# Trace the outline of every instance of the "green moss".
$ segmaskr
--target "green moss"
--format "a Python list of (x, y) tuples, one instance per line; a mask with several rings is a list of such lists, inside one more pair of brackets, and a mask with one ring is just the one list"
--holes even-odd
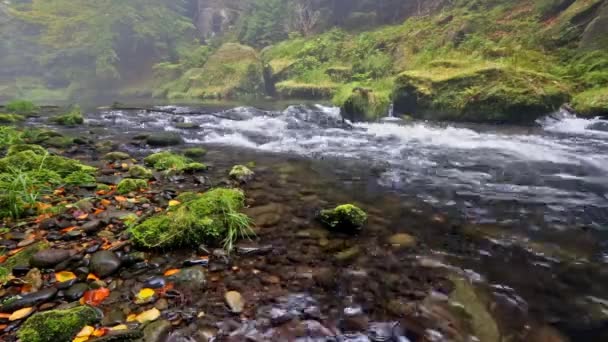
[(80, 108), (76, 106), (70, 112), (60, 115), (54, 117), (49, 120), (54, 123), (65, 126), (74, 126), (81, 125), (85, 122)]
[(107, 191), (111, 190), (111, 187), (109, 185), (105, 184), (98, 183), (96, 187), (97, 192), (98, 191), (100, 190)]
[(97, 310), (88, 306), (80, 306), (71, 309), (63, 310), (54, 310), (37, 313), (32, 316), (22, 325), (17, 334), (21, 341), (26, 342), (46, 342), (71, 341), (74, 337), (84, 326), (96, 323), (101, 317)]
[(587, 91), (581, 93), (575, 96), (572, 101), (572, 105), (576, 112), (582, 115), (589, 116), (597, 116), (608, 115), (608, 87), (599, 88), (591, 89)]
[(94, 172), (96, 169), (92, 167), (82, 164), (79, 161), (58, 156), (46, 154), (38, 154), (31, 150), (26, 150), (0, 159), (0, 172), (8, 172), (12, 169), (17, 169), (23, 171), (31, 171), (44, 169), (53, 171), (64, 177), (76, 171), (85, 171)]
[(46, 153), (47, 153), (46, 149), (41, 146), (33, 144), (16, 144), (10, 146), (7, 151), (7, 155), (9, 156), (25, 151), (32, 151), (37, 154), (42, 155)]
[(133, 165), (129, 170), (129, 175), (131, 178), (140, 179), (149, 179), (153, 178), (153, 176), (152, 171), (142, 166), (138, 165)]
[(14, 267), (30, 267), (30, 260), (34, 254), (49, 247), (48, 246), (49, 243), (39, 242), (25, 248), (25, 249), (18, 253), (14, 255), (9, 257), (3, 265), (7, 269), (11, 272)]
[(186, 192), (179, 194), (176, 198), (176, 200), (182, 203), (189, 202), (193, 200), (197, 199), (202, 195), (197, 193), (191, 192)]
[(244, 183), (250, 181), (254, 176), (254, 172), (247, 167), (248, 166), (240, 165), (235, 165), (231, 170), (229, 174), (229, 177), (240, 182)]
[(25, 114), (30, 114), (34, 113), (37, 109), (37, 107), (32, 102), (24, 100), (14, 100), (6, 104), (5, 108), (8, 112), (12, 113)]
[(197, 162), (192, 162), (187, 164), (186, 164), (184, 168), (183, 169), (184, 172), (193, 172), (204, 171), (208, 168), (207, 167), (205, 164)]
[(288, 80), (276, 84), (276, 89), (277, 93), (280, 97), (287, 98), (314, 99), (327, 99), (331, 98), (336, 89), (337, 85), (331, 82), (319, 83), (311, 83), (301, 82), (294, 80)]
[(0, 113), (0, 124), (14, 124), (25, 120), (26, 119), (22, 116), (17, 114), (12, 114)]
[(44, 140), (43, 144), (51, 147), (63, 149), (63, 148), (67, 148), (73, 145), (74, 143), (74, 139), (70, 137), (60, 136), (55, 136)]
[(96, 185), (96, 179), (89, 171), (82, 171), (77, 171), (70, 174), (65, 178), (65, 185), (77, 186)]
[(148, 183), (146, 180), (142, 179), (135, 179), (127, 178), (120, 181), (116, 189), (118, 194), (126, 194), (148, 188)]
[(21, 132), (16, 129), (12, 127), (4, 126), (0, 126), (0, 148), (5, 148), (11, 146), (15, 144), (22, 144), (24, 141)]
[(104, 160), (113, 161), (117, 161), (126, 160), (131, 158), (129, 154), (122, 152), (108, 152), (110, 153), (106, 153), (102, 158)]
[(249, 219), (239, 212), (244, 206), (244, 195), (241, 191), (232, 189), (215, 189), (198, 196), (183, 196), (182, 199), (192, 199), (177, 206), (170, 207), (167, 212), (148, 219), (141, 224), (129, 229), (136, 244), (148, 248), (169, 248), (187, 245), (197, 245), (201, 243), (212, 243), (228, 239), (231, 243), (238, 237), (246, 234), (249, 224)]
[(356, 206), (351, 204), (344, 204), (330, 210), (322, 210), (319, 218), (324, 225), (331, 229), (348, 232), (358, 231), (367, 221), (367, 214), (362, 210)]
[(199, 158), (203, 156), (207, 153), (206, 149), (198, 147), (194, 147), (192, 148), (188, 148), (182, 151), (182, 152), (186, 157), (193, 158)]
[(160, 153), (153, 154), (145, 158), (144, 161), (147, 165), (151, 166), (158, 170), (163, 171), (192, 172), (205, 170), (207, 166), (201, 163), (195, 162), (189, 158), (169, 152), (158, 152)]

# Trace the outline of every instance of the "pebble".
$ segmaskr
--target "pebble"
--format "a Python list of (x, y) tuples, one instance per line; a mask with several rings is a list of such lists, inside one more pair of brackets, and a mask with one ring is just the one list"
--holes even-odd
[(392, 245), (393, 247), (402, 248), (410, 248), (415, 246), (416, 244), (416, 238), (409, 234), (403, 233), (393, 234), (388, 240), (388, 243)]
[(195, 266), (193, 267), (185, 268), (173, 276), (171, 277), (174, 279), (177, 286), (191, 290), (201, 290), (205, 288), (207, 283), (206, 279), (205, 270), (202, 266)]
[(38, 252), (32, 256), (30, 260), (30, 264), (32, 267), (43, 268), (52, 268), (70, 257), (71, 252), (70, 250), (56, 249), (47, 249)]
[(239, 292), (235, 291), (228, 291), (225, 295), (225, 300), (228, 306), (233, 313), (240, 313), (243, 311), (245, 304), (244, 300), (242, 296)]
[(114, 253), (110, 251), (99, 251), (92, 255), (90, 263), (90, 268), (93, 273), (99, 277), (103, 278), (111, 275), (119, 269), (121, 265), (121, 259)]
[(78, 283), (73, 285), (66, 291), (65, 292), (65, 296), (68, 300), (75, 301), (81, 298), (88, 289), (89, 287), (87, 284), (83, 283)]
[(87, 222), (81, 226), (81, 230), (85, 232), (86, 233), (90, 233), (98, 231), (101, 228), (102, 224), (101, 220), (96, 220), (98, 219)]
[(43, 290), (32, 293), (25, 295), (21, 298), (5, 304), (0, 307), (0, 312), (6, 312), (10, 313), (22, 308), (34, 306), (48, 301), (56, 295), (58, 291), (56, 288), (49, 288)]
[(164, 277), (157, 276), (159, 277), (152, 277), (148, 279), (145, 281), (143, 286), (146, 288), (150, 288), (155, 289), (164, 287), (166, 285), (166, 281)]
[(17, 247), (25, 247), (30, 245), (36, 242), (36, 240), (34, 239), (27, 239), (22, 241), (17, 244)]

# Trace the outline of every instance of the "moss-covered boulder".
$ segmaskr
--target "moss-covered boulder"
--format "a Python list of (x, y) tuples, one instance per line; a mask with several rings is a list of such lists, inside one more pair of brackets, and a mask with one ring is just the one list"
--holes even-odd
[(197, 147), (191, 147), (193, 148), (188, 148), (182, 151), (182, 152), (186, 157), (193, 158), (199, 158), (204, 156), (207, 152), (207, 150), (203, 148)]
[(47, 139), (42, 142), (45, 146), (54, 147), (54, 148), (65, 149), (75, 144), (74, 139), (70, 137), (60, 136), (55, 136)]
[(26, 321), (20, 328), (17, 335), (22, 342), (48, 342), (71, 341), (75, 336), (84, 326), (93, 324), (97, 322), (101, 319), (101, 315), (99, 311), (89, 306), (79, 306), (74, 308), (65, 310), (54, 310), (37, 313), (30, 317)]
[(244, 206), (244, 195), (241, 191), (233, 189), (221, 189), (217, 188), (200, 195), (192, 196), (188, 198), (182, 196), (182, 199), (192, 199), (179, 205), (170, 207), (167, 212), (150, 218), (129, 230), (136, 244), (146, 248), (171, 248), (186, 245), (197, 245), (203, 243), (215, 243), (221, 241), (232, 243), (238, 237), (245, 235), (249, 228), (249, 218), (239, 212)]
[(393, 95), (396, 111), (411, 115), (416, 118), (453, 120), (457, 121), (531, 123), (539, 117), (556, 110), (569, 99), (568, 88), (558, 79), (546, 74), (487, 63), (480, 63), (467, 66), (442, 65), (428, 69), (403, 72), (397, 78)]
[(38, 107), (32, 102), (26, 100), (22, 100), (16, 99), (18, 100), (13, 100), (6, 104), (5, 108), (6, 110), (7, 111), (11, 113), (24, 114), (24, 115), (31, 114), (38, 110)]
[(357, 87), (353, 89), (352, 93), (341, 106), (341, 113), (343, 117), (353, 122), (378, 119), (387, 113), (390, 102), (388, 96), (377, 95), (372, 89)]
[(139, 179), (128, 178), (121, 180), (117, 186), (116, 190), (118, 194), (126, 194), (148, 188), (148, 182), (144, 179)]
[(235, 165), (231, 170), (229, 173), (229, 177), (241, 183), (245, 183), (248, 182), (253, 179), (254, 175), (253, 171), (247, 167), (243, 165)]
[(109, 152), (105, 154), (102, 158), (103, 160), (112, 161), (118, 161), (127, 160), (131, 158), (132, 157), (128, 154), (123, 152), (114, 151), (116, 152)]
[(332, 209), (322, 210), (319, 215), (319, 219), (323, 225), (332, 230), (346, 232), (350, 233), (359, 231), (367, 221), (367, 215), (363, 210), (352, 204), (344, 204)]
[(87, 171), (81, 171), (77, 171), (72, 173), (65, 177), (64, 181), (66, 185), (77, 186), (85, 186), (96, 187), (96, 179), (91, 172)]
[(578, 114), (586, 116), (604, 116), (608, 115), (608, 87), (604, 87), (602, 88), (597, 88), (586, 91), (574, 96), (572, 102), (572, 106)]
[(146, 143), (151, 146), (156, 147), (164, 147), (178, 145), (182, 144), (184, 142), (182, 137), (178, 133), (174, 132), (157, 132), (149, 135), (146, 139)]
[(582, 35), (580, 43), (580, 47), (585, 50), (608, 50), (608, 3), (604, 1), (603, 7), (599, 9), (597, 15), (586, 27)]
[(133, 165), (133, 166), (129, 168), (129, 177), (137, 179), (150, 179), (154, 176), (153, 175), (152, 171), (142, 166), (138, 165)]
[(168, 98), (190, 98), (221, 99), (236, 98), (242, 96), (255, 96), (264, 94), (264, 86), (263, 67), (260, 58), (255, 49), (250, 47), (234, 43), (226, 43), (213, 53), (202, 68), (191, 69), (186, 72), (168, 93)]
[(22, 116), (18, 114), (17, 114), (0, 113), (0, 124), (14, 124), (22, 121), (26, 119)]
[(160, 171), (166, 171), (173, 170), (178, 172), (197, 171), (201, 171), (206, 169), (208, 167), (204, 164), (195, 162), (191, 159), (184, 156), (165, 151), (153, 154), (145, 158), (144, 161), (147, 165), (151, 166)]
[(41, 170), (42, 169), (54, 171), (63, 177), (65, 177), (74, 172), (79, 171), (95, 172), (96, 168), (85, 165), (76, 160), (48, 154), (38, 153), (32, 150), (27, 150), (13, 154), (0, 159), (0, 173), (4, 172), (8, 172), (13, 168), (25, 171)]
[(84, 118), (81, 111), (79, 107), (75, 107), (69, 112), (51, 118), (50, 121), (56, 124), (66, 126), (73, 126), (82, 125), (84, 122)]

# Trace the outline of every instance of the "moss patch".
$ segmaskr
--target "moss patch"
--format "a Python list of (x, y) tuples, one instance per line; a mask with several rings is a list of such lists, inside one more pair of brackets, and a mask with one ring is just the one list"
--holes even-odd
[(26, 119), (22, 116), (18, 114), (12, 114), (0, 113), (0, 124), (14, 124), (25, 120)]
[(229, 174), (229, 177), (242, 183), (244, 183), (250, 181), (254, 176), (254, 172), (247, 167), (243, 165), (235, 165), (231, 170)]
[(75, 126), (80, 125), (84, 123), (84, 118), (81, 111), (79, 107), (74, 107), (70, 112), (60, 115), (51, 118), (50, 121), (57, 124), (65, 126)]
[(192, 148), (188, 148), (183, 150), (182, 152), (186, 157), (193, 158), (198, 158), (202, 157), (207, 153), (206, 149), (198, 147), (194, 147)]
[(367, 215), (363, 210), (352, 204), (345, 204), (335, 207), (337, 208), (326, 210), (321, 210), (319, 217), (320, 221), (327, 227), (333, 230), (348, 232), (353, 232), (361, 229), (367, 220)]
[(38, 108), (35, 104), (29, 101), (23, 100), (14, 100), (6, 104), (5, 108), (8, 112), (12, 113), (25, 114), (31, 114), (35, 112)]
[(31, 171), (45, 169), (56, 172), (63, 177), (67, 176), (72, 173), (78, 171), (83, 171), (94, 172), (96, 169), (90, 166), (85, 165), (76, 160), (66, 158), (59, 156), (47, 154), (38, 154), (31, 150), (26, 150), (0, 159), (0, 173), (4, 172), (8, 172), (12, 169), (18, 169), (24, 171)]
[(572, 101), (572, 105), (576, 112), (582, 115), (589, 116), (603, 116), (608, 115), (608, 86), (603, 88), (598, 88), (589, 90), (581, 93), (575, 96)]
[(64, 179), (66, 185), (77, 186), (95, 186), (96, 182), (96, 178), (88, 171), (84, 171), (80, 170), (82, 171), (77, 171), (70, 174)]
[(140, 179), (151, 179), (153, 176), (152, 171), (142, 166), (138, 165), (133, 165), (129, 170), (129, 175), (131, 178)]
[(145, 158), (144, 161), (147, 165), (151, 166), (160, 171), (168, 171), (173, 170), (178, 172), (193, 171), (199, 171), (204, 170), (207, 168), (204, 164), (195, 162), (191, 159), (180, 155), (174, 154), (170, 152), (160, 152), (151, 155)]
[(24, 342), (46, 342), (71, 341), (76, 334), (86, 325), (93, 324), (100, 320), (100, 315), (95, 308), (87, 306), (81, 306), (70, 309), (64, 310), (55, 310), (37, 313), (28, 319), (21, 327), (16, 335)]
[(148, 188), (148, 182), (144, 179), (137, 179), (127, 178), (120, 181), (116, 189), (118, 194), (126, 194)]
[(167, 212), (148, 219), (141, 224), (130, 229), (133, 239), (138, 245), (148, 248), (170, 248), (185, 245), (197, 245), (201, 243), (212, 243), (228, 239), (233, 240), (248, 228), (249, 220), (244, 214), (238, 213), (244, 206), (244, 195), (241, 191), (232, 189), (215, 189), (198, 196), (191, 196), (192, 200), (170, 208)]
[(131, 158), (129, 154), (122, 152), (108, 152), (110, 153), (106, 153), (102, 158), (104, 160), (113, 161), (117, 161), (126, 160)]
[(9, 156), (14, 155), (20, 152), (27, 151), (31, 151), (37, 154), (42, 155), (46, 153), (47, 153), (46, 149), (39, 145), (31, 144), (16, 144), (10, 146), (7, 151), (7, 155)]

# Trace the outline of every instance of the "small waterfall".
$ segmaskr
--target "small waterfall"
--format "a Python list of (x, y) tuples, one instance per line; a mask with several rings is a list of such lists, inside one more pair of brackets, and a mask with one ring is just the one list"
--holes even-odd
[(390, 118), (394, 118), (394, 103), (391, 103), (388, 110), (388, 115), (386, 115)]

